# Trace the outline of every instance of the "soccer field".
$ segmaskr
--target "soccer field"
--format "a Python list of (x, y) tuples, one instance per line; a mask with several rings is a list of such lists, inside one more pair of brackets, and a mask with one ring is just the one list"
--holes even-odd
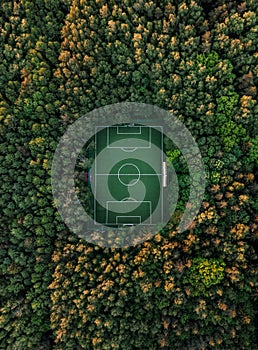
[(132, 225), (139, 224), (150, 225), (162, 222), (163, 216), (163, 190), (165, 171), (164, 173), (163, 139), (162, 128), (157, 126), (153, 127), (136, 125), (121, 125), (102, 128), (97, 126), (95, 136), (95, 160), (92, 169), (92, 188), (94, 195), (94, 218), (95, 222), (109, 226)]

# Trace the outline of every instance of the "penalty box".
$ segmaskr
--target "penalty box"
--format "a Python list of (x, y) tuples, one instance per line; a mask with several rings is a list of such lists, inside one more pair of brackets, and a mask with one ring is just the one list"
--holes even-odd
[[(134, 149), (139, 148), (143, 149), (147, 148), (151, 148), (151, 131), (149, 127), (137, 126), (118, 126), (114, 127), (109, 127), (107, 130), (107, 148), (114, 148), (127, 149), (125, 148)], [(132, 138), (134, 142), (132, 146)]]
[[(155, 144), (163, 150), (163, 143), (160, 142), (160, 138), (163, 133), (163, 128), (160, 126), (140, 126), (136, 125), (132, 126), (128, 125), (121, 126), (98, 126), (95, 128), (96, 142), (96, 149), (98, 153), (103, 148), (110, 148), (131, 149), (144, 148), (142, 149), (151, 148), (151, 143)], [(101, 134), (101, 138), (97, 136)], [(133, 144), (131, 143), (133, 138)]]
[(145, 221), (145, 224), (152, 224), (152, 205), (151, 201), (132, 201), (128, 200), (126, 201), (107, 201), (106, 210), (106, 224), (140, 224)]

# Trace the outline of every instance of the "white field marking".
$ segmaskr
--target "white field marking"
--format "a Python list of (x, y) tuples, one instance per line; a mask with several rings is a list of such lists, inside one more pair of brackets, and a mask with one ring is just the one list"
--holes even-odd
[(137, 147), (133, 147), (135, 148), (131, 147), (124, 147), (126, 148), (123, 147), (120, 149), (126, 152), (133, 152), (139, 148)]
[(133, 202), (137, 201), (137, 200), (131, 197), (126, 197), (120, 201), (135, 201)]
[(119, 128), (127, 128), (128, 126), (117, 126), (117, 134), (133, 135), (139, 134), (140, 136), (142, 133), (142, 126), (129, 126), (131, 128), (135, 128), (135, 129), (137, 128), (141, 131), (136, 133), (132, 132), (119, 132)]
[[(109, 132), (110, 126), (96, 126), (95, 128), (95, 132), (96, 134), (98, 128), (102, 130), (105, 127), (108, 131), (106, 136), (107, 144), (106, 142), (107, 148), (113, 148), (109, 146)], [(141, 128), (148, 128), (149, 130), (149, 135), (151, 139), (151, 129), (151, 128), (160, 129), (161, 134), (163, 134), (163, 127), (161, 126), (152, 125), (148, 126), (141, 126)], [(98, 174), (96, 170), (95, 173), (95, 181), (94, 196), (96, 199), (96, 178), (98, 175), (102, 176), (118, 176), (118, 174), (110, 174), (100, 173)], [(162, 219), (164, 215), (163, 210), (163, 189), (161, 185), (161, 198), (162, 196), (161, 203), (161, 208)], [(96, 220), (96, 200), (94, 200), (94, 221), (95, 221), (97, 225), (98, 223)], [(161, 176), (164, 174), (160, 174), (154, 173), (156, 174), (141, 174), (141, 176)], [(150, 219), (152, 219), (152, 213), (151, 208), (152, 204), (151, 201), (145, 201), (150, 203)], [(164, 155), (163, 150), (163, 142), (161, 142), (162, 146), (161, 154)], [(116, 147), (121, 149), (125, 151), (126, 148)], [(95, 152), (96, 154), (97, 146), (97, 141), (96, 143), (96, 148)], [(109, 214), (107, 213), (108, 209), (106, 209), (106, 215)], [(106, 222), (108, 225), (107, 219), (107, 215), (106, 218)], [(143, 147), (146, 148), (152, 148), (150, 147)], [(95, 171), (97, 168), (97, 163), (96, 166)], [(150, 143), (151, 140), (149, 140), (149, 145)], [(139, 148), (140, 147), (136, 147), (135, 149)], [(111, 202), (113, 201), (109, 201), (107, 202)], [(131, 174), (128, 174), (128, 175), (132, 175)], [(132, 174), (133, 175), (135, 175), (136, 174)]]
[[(141, 176), (139, 168), (134, 164), (130, 163), (126, 163), (124, 164), (119, 168), (118, 173), (118, 178), (121, 184), (123, 184), (125, 186), (133, 186), (140, 180), (140, 176)], [(127, 165), (132, 166), (137, 169), (138, 173), (139, 174), (132, 174), (134, 175), (128, 174), (120, 174), (121, 169), (126, 166), (129, 166)], [(123, 182), (119, 177), (123, 175), (128, 176), (137, 176), (137, 178), (132, 181), (131, 181), (127, 184)]]
[[(137, 224), (141, 224), (142, 220), (142, 216), (116, 216), (116, 224), (122, 224), (127, 225), (124, 223), (119, 222), (120, 217), (121, 219), (126, 218), (126, 219), (137, 218), (139, 219), (139, 223)], [(129, 225), (131, 224), (129, 223), (128, 223)]]
[[(156, 173), (151, 174), (147, 173), (149, 174), (140, 173), (140, 176), (163, 176), (163, 174), (161, 173), (158, 174)], [(116, 176), (120, 175), (118, 173), (112, 174), (102, 173), (96, 174), (98, 176)], [(121, 174), (124, 175), (128, 175), (132, 176), (137, 174)]]
[[(149, 143), (148, 146), (139, 146), (135, 147), (135, 149), (139, 148), (140, 149), (147, 149), (151, 148), (151, 130), (149, 126), (133, 126), (136, 127), (140, 127), (140, 133), (119, 133), (117, 128), (117, 134), (117, 135), (121, 134), (126, 135), (126, 134), (131, 135), (138, 135), (136, 134), (142, 135), (142, 128), (148, 128), (148, 143)], [(110, 129), (112, 126), (107, 128), (108, 132), (107, 133), (107, 148), (116, 148), (121, 149), (123, 150), (127, 148), (132, 148), (130, 147), (112, 146), (112, 142), (110, 145)], [(143, 141), (147, 141), (147, 140), (141, 140)], [(118, 128), (119, 126), (116, 127)], [(121, 141), (120, 139), (119, 141)]]
[[(149, 212), (150, 222), (152, 221), (151, 219), (152, 215), (151, 208), (152, 210), (152, 205), (151, 201), (138, 201), (135, 200), (131, 201), (106, 201), (107, 205), (106, 206), (106, 224), (110, 224), (110, 222), (108, 220), (108, 213), (110, 209), (109, 208), (109, 204), (111, 203), (115, 203), (119, 205), (121, 208), (121, 205), (132, 203), (134, 204), (137, 203), (141, 204), (144, 203), (148, 203), (149, 207)], [(115, 213), (115, 210), (114, 211)]]

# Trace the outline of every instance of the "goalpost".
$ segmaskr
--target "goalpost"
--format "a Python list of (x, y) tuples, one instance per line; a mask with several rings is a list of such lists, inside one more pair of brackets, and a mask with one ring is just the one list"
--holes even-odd
[(163, 161), (162, 164), (162, 185), (163, 187), (167, 187), (168, 180), (167, 171), (167, 167), (166, 162)]

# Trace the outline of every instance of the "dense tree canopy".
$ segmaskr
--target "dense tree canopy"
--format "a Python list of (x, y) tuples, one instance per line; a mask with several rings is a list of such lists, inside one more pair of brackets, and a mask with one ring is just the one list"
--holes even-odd
[[(1, 205), (0, 230), (1, 234), (0, 247), (1, 296), (0, 305), (0, 349), (8, 349), (169, 349), (257, 349), (255, 309), (257, 287), (257, 232), (258, 120), (257, 90), (258, 80), (258, 4), (256, 0), (238, 1), (208, 0), (174, 1), (88, 0), (3, 1), (0, 11), (0, 141)], [(51, 164), (56, 146), (68, 125), (95, 108), (122, 101), (149, 103), (170, 111), (184, 123), (195, 138), (201, 151), (207, 173), (207, 186), (201, 209), (194, 222), (186, 232), (178, 233), (172, 221), (152, 239), (134, 247), (119, 249), (100, 248), (81, 240), (66, 227), (56, 209), (51, 190)], [(180, 181), (184, 182), (184, 173), (177, 150), (168, 150), (167, 154), (175, 165)], [(179, 202), (174, 216), (182, 216), (183, 205)]]

